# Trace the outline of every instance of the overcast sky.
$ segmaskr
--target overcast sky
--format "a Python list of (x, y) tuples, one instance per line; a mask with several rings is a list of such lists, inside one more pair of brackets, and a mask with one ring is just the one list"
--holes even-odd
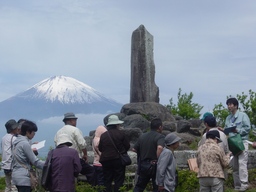
[(76, 79), (92, 87), (105, 95), (114, 99), (124, 104), (129, 103), (130, 91), (130, 79), (131, 35), (142, 23), (154, 37), (154, 59), (156, 72), (155, 81), (160, 90), (160, 104), (169, 104), (169, 99), (173, 97), (176, 102), (178, 89), (182, 88), (182, 93), (194, 93), (193, 101), (205, 107), (204, 110), (211, 110), (215, 104), (226, 102), (226, 96), (240, 94), (244, 92), (248, 93), (249, 89), (255, 91), (256, 15), (256, 1), (252, 0), (243, 1), (237, 0), (192, 0), (164, 0), (158, 1), (152, 0), (42, 0), (0, 1), (0, 85), (1, 89), (0, 102), (31, 87), (35, 84), (47, 78), (57, 75), (65, 75)]

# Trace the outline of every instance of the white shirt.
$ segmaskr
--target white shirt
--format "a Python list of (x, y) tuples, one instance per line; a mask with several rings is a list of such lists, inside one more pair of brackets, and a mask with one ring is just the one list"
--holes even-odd
[(58, 137), (60, 137), (60, 135), (65, 134), (69, 135), (72, 142), (72, 146), (69, 148), (72, 148), (78, 151), (79, 157), (81, 158), (83, 157), (83, 153), (82, 150), (86, 148), (86, 142), (80, 129), (71, 125), (64, 125), (56, 134), (54, 140), (56, 147), (57, 145)]
[(1, 145), (2, 153), (2, 157), (1, 168), (3, 169), (7, 169), (7, 170), (11, 169), (12, 159), (12, 149), (13, 143), (16, 138), (17, 137), (13, 135), (9, 133), (5, 135), (2, 139)]
[[(227, 136), (224, 134), (225, 133), (219, 130), (218, 129), (217, 127), (213, 128), (210, 128), (209, 131), (216, 130), (218, 130), (220, 134), (220, 139), (223, 141), (218, 144), (223, 150), (224, 150), (224, 151), (226, 155), (229, 151), (227, 139)], [(198, 144), (198, 147), (204, 144), (206, 140), (206, 134), (205, 132)]]

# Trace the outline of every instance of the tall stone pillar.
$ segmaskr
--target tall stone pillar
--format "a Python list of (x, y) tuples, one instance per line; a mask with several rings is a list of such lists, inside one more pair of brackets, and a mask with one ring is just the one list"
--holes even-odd
[(141, 102), (155, 102), (159, 103), (159, 89), (157, 85), (156, 87), (155, 80), (155, 67), (153, 55), (153, 37), (146, 29), (142, 24), (132, 33), (131, 48), (131, 71), (130, 94), (130, 103)]

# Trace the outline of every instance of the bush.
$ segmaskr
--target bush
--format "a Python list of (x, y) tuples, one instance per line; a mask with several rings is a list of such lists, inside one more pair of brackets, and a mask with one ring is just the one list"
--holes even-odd
[(185, 170), (179, 170), (178, 173), (178, 185), (175, 191), (178, 192), (195, 192), (199, 191), (199, 182), (197, 177), (197, 173), (193, 172), (189, 170)]
[(170, 104), (165, 106), (167, 107), (167, 109), (174, 115), (178, 115), (182, 117), (187, 120), (192, 119), (196, 119), (200, 117), (200, 111), (202, 110), (203, 106), (202, 106), (197, 103), (192, 102), (193, 97), (193, 93), (191, 91), (190, 94), (184, 93), (186, 94), (181, 94), (181, 88), (179, 88), (178, 94), (177, 98), (178, 97), (177, 105), (173, 103), (173, 98), (172, 98), (169, 100)]
[(5, 189), (5, 177), (0, 177), (0, 191), (4, 191)]
[(105, 187), (97, 186), (91, 186), (90, 184), (82, 182), (79, 182), (76, 186), (76, 192), (94, 192), (103, 191), (103, 188)]

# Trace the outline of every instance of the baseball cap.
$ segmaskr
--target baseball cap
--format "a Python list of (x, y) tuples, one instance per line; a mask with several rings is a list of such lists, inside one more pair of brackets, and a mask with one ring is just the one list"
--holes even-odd
[(204, 121), (207, 116), (212, 116), (214, 115), (210, 112), (206, 112), (205, 114), (204, 112), (202, 119), (200, 119)]
[(206, 135), (207, 140), (209, 138), (213, 139), (217, 139), (218, 142), (222, 142), (222, 140), (220, 138), (220, 134), (218, 130), (211, 130), (207, 132)]

